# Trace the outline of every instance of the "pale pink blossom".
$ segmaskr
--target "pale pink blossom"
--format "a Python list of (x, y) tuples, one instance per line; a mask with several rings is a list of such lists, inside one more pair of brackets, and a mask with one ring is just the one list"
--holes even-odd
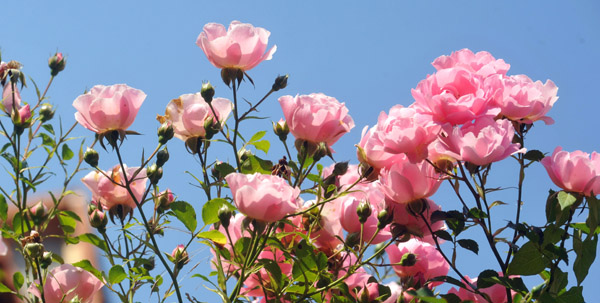
[(420, 199), (429, 197), (435, 193), (439, 187), (442, 181), (440, 173), (436, 172), (434, 167), (425, 161), (417, 163), (412, 163), (405, 156), (402, 160), (395, 163), (388, 168), (382, 170), (379, 177), (382, 187), (387, 199), (395, 203), (403, 204)]
[[(269, 296), (269, 292), (277, 291), (276, 286), (271, 284), (270, 273), (263, 267), (257, 272), (249, 276), (244, 282), (244, 287), (242, 291), (244, 296), (253, 296), (258, 297), (263, 296), (268, 297), (265, 299), (274, 299)], [(265, 250), (260, 253), (257, 259), (265, 259), (275, 261), (280, 270), (282, 275), (290, 277), (292, 274), (292, 265), (286, 258), (284, 254), (281, 250), (275, 249), (277, 250)], [(264, 293), (266, 289), (268, 293)]]
[(394, 162), (401, 161), (405, 156), (405, 154), (393, 154), (385, 151), (385, 147), (379, 137), (375, 135), (376, 130), (376, 126), (369, 129), (368, 126), (363, 128), (361, 139), (357, 147), (357, 158), (362, 163), (366, 163), (374, 169), (375, 174), (378, 174), (381, 169), (391, 166)]
[(511, 66), (500, 59), (495, 59), (489, 52), (483, 51), (475, 53), (468, 49), (463, 49), (453, 52), (450, 56), (444, 55), (436, 58), (432, 64), (437, 70), (445, 69), (455, 67), (462, 67), (480, 76), (485, 77), (496, 74), (505, 75)]
[(184, 141), (188, 139), (197, 137), (204, 138), (206, 134), (205, 124), (208, 119), (213, 119), (212, 123), (222, 127), (227, 119), (233, 108), (233, 103), (227, 99), (223, 98), (216, 98), (212, 100), (211, 104), (216, 114), (216, 118), (208, 103), (207, 104), (199, 92), (195, 94), (185, 94), (176, 99), (171, 100), (167, 105), (164, 116), (157, 116), (157, 120), (161, 123), (170, 122), (173, 127), (174, 132), (174, 136)]
[(594, 151), (591, 155), (579, 150), (571, 152), (563, 151), (561, 146), (555, 148), (553, 154), (542, 159), (541, 162), (553, 182), (559, 187), (567, 191), (581, 193), (587, 196), (600, 194), (600, 154)]
[[(444, 258), (436, 248), (436, 247), (428, 243), (415, 239), (411, 239), (406, 242), (402, 242), (397, 245), (391, 245), (386, 248), (386, 253), (388, 254), (390, 262), (394, 270), (399, 277), (411, 277), (422, 284), (434, 277), (447, 275), (449, 269), (449, 265)], [(410, 254), (414, 255), (416, 262), (411, 266), (404, 266), (399, 264), (405, 254)], [(435, 282), (431, 285), (437, 285), (442, 282)]]
[(2, 101), (3, 107), (4, 105), (4, 110), (7, 114), (11, 115), (13, 108), (13, 103), (18, 111), (21, 107), (21, 96), (16, 83), (14, 86), (14, 99), (13, 96), (13, 90), (12, 86), (11, 81), (6, 81), (6, 82), (3, 88)]
[(109, 86), (97, 85), (93, 87), (90, 91), (76, 98), (72, 105), (76, 108), (75, 118), (82, 126), (98, 134), (114, 130), (125, 130), (131, 126), (140, 108), (146, 97), (146, 94), (140, 90), (128, 86), (124, 84), (118, 84)]
[[(44, 298), (46, 303), (63, 303), (70, 302), (76, 297), (83, 303), (91, 303), (95, 295), (104, 285), (104, 283), (87, 271), (69, 264), (63, 264), (51, 270), (48, 274), (44, 284)], [(37, 285), (40, 281), (36, 280), (29, 288), (29, 292), (41, 299), (41, 295)]]
[(364, 151), (367, 163), (374, 162), (374, 167), (390, 166), (390, 161), (395, 155), (404, 153), (411, 161), (416, 162), (421, 161), (427, 158), (428, 152), (427, 146), (436, 139), (441, 127), (431, 120), (431, 116), (418, 113), (414, 108), (397, 105), (390, 109), (389, 114), (382, 112), (379, 116), (377, 125), (373, 127), (374, 131), (369, 131), (368, 137), (361, 141), (359, 145)]
[(334, 98), (325, 95), (321, 93), (314, 93), (309, 95), (283, 96), (278, 99), (290, 131), (296, 139), (300, 139), (316, 143), (324, 142), (330, 147), (343, 135), (351, 130), (354, 126), (354, 122), (350, 115), (348, 115), (348, 110), (345, 105)]
[(452, 67), (454, 68), (443, 69), (429, 76), (424, 80), (422, 80), (412, 92), (415, 102), (412, 106), (421, 114), (430, 115), (432, 120), (441, 124), (449, 123), (453, 125), (463, 124), (483, 116), (495, 116), (501, 111), (492, 101), (492, 92), (488, 88), (483, 85), (483, 78), (474, 74), (468, 70), (460, 67)]
[(496, 104), (501, 110), (500, 115), (514, 121), (530, 124), (536, 121), (541, 120), (547, 124), (553, 124), (554, 120), (546, 115), (558, 99), (557, 94), (558, 88), (551, 80), (547, 80), (545, 84), (540, 81), (533, 82), (530, 78), (525, 75), (517, 75), (508, 77), (497, 76), (486, 79), (485, 84), (492, 87), (496, 90), (494, 99)]
[(265, 175), (258, 173), (250, 174), (232, 173), (224, 177), (232, 193), (233, 199), (239, 211), (249, 217), (260, 221), (271, 222), (278, 221), (288, 214), (295, 212), (300, 207), (300, 189), (289, 185), (286, 180), (280, 177), (272, 175)]
[(524, 149), (520, 149), (520, 144), (512, 142), (515, 131), (511, 121), (505, 119), (495, 120), (489, 117), (483, 117), (460, 127), (446, 128), (447, 136), (441, 138), (450, 157), (477, 165), (485, 165), (502, 160), (517, 152), (524, 152)]
[(32, 114), (30, 108), (29, 104), (27, 104), (19, 109), (18, 112), (18, 118), (16, 119), (13, 118), (13, 121), (17, 123), (22, 124), (26, 123), (31, 117)]
[[(89, 188), (92, 193), (92, 199), (98, 202), (107, 209), (111, 209), (115, 206), (120, 205), (127, 206), (132, 209), (136, 207), (136, 204), (126, 188), (114, 184), (113, 182), (123, 185), (126, 184), (120, 165), (115, 165), (112, 170), (106, 171), (103, 174), (97, 171), (93, 171), (87, 174), (82, 180), (85, 186)], [(130, 187), (138, 203), (143, 203), (141, 200), (146, 189), (147, 178), (146, 175), (146, 169), (142, 169), (134, 178), (133, 173), (140, 167), (129, 167), (125, 166), (125, 170), (130, 183)], [(104, 174), (111, 177), (112, 181), (107, 178)]]
[(393, 281), (385, 285), (390, 288), (390, 290), (391, 294), (389, 298), (382, 302), (383, 303), (398, 303), (398, 298), (402, 295), (403, 291), (402, 286), (400, 285), (396, 282)]
[(271, 59), (277, 48), (274, 46), (266, 52), (270, 32), (263, 28), (255, 27), (250, 24), (232, 21), (227, 31), (222, 24), (213, 23), (209, 23), (204, 26), (203, 31), (198, 37), (196, 43), (204, 52), (210, 62), (217, 68), (232, 68), (241, 69), (245, 71), (252, 69), (262, 61)]

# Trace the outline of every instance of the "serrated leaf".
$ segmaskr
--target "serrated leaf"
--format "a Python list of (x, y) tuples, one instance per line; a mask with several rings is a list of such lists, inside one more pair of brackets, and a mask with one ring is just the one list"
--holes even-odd
[(462, 239), (457, 241), (460, 246), (475, 253), (476, 254), (478, 254), (479, 249), (478, 244), (476, 241), (469, 239)]
[(123, 281), (127, 276), (123, 267), (122, 266), (117, 264), (112, 267), (109, 271), (108, 278), (109, 283), (113, 284), (117, 284)]
[(211, 200), (210, 200), (205, 203), (202, 208), (202, 218), (205, 225), (209, 225), (214, 223), (219, 222), (218, 213), (219, 209), (224, 205), (233, 211), (237, 209), (226, 200), (221, 198), (216, 198)]
[(92, 244), (104, 251), (108, 250), (107, 249), (107, 245), (106, 242), (94, 234), (90, 233), (88, 233), (78, 236), (78, 237), (80, 241)]
[(175, 215), (184, 225), (187, 229), (193, 233), (197, 226), (196, 213), (193, 207), (188, 203), (184, 201), (176, 201), (171, 204), (171, 210)]
[(577, 198), (571, 194), (563, 191), (562, 191), (558, 193), (558, 201), (562, 211), (574, 204), (577, 200)]
[(516, 252), (513, 259), (508, 268), (507, 274), (512, 275), (533, 275), (538, 274), (544, 270), (548, 262), (544, 259), (541, 253), (533, 242), (527, 242)]
[(16, 272), (13, 276), (13, 284), (16, 290), (18, 290), (23, 286), (25, 279), (24, 281), (24, 277), (20, 272)]
[(227, 238), (224, 234), (217, 230), (208, 230), (210, 231), (206, 231), (198, 233), (197, 236), (198, 238), (202, 238), (210, 240), (218, 244), (223, 245), (227, 244)]
[(73, 158), (74, 154), (72, 150), (69, 148), (67, 144), (63, 144), (62, 147), (61, 155), (63, 159), (63, 160), (67, 161)]

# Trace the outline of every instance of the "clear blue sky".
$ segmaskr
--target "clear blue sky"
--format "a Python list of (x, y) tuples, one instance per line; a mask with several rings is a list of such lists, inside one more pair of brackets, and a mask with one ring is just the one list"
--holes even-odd
[[(526, 74), (535, 80), (551, 79), (558, 85), (560, 98), (549, 114), (557, 122), (550, 126), (536, 124), (526, 141), (527, 147), (550, 152), (559, 144), (566, 150), (600, 151), (597, 117), (600, 110), (597, 73), (600, 69), (600, 3), (591, 1), (504, 1), (495, 3), (479, 1), (424, 1), (412, 3), (401, 1), (328, 2), (324, 1), (143, 1), (69, 1), (67, 5), (58, 1), (5, 1), (2, 5), (0, 44), (3, 60), (15, 59), (25, 64), (24, 71), (43, 86), (48, 78), (46, 59), (57, 50), (66, 53), (68, 62), (66, 70), (58, 76), (49, 94), (65, 124), (74, 123), (72, 101), (87, 88), (100, 84), (124, 83), (144, 91), (148, 96), (132, 128), (145, 134), (142, 138), (131, 138), (123, 145), (130, 150), (126, 159), (138, 164), (142, 146), (147, 152), (155, 147), (156, 114), (162, 114), (168, 101), (182, 94), (198, 92), (202, 81), (209, 80), (217, 87), (217, 96), (232, 98), (230, 90), (220, 82), (219, 71), (209, 63), (195, 41), (205, 22), (228, 23), (235, 19), (271, 30), (270, 45), (276, 44), (278, 48), (272, 59), (249, 71), (257, 86), (242, 85), (241, 95), (251, 100), (257, 100), (266, 92), (278, 74), (290, 73), (289, 86), (267, 101), (260, 113), (271, 118), (256, 128), (270, 129), (270, 120), (278, 120), (283, 115), (275, 98), (287, 94), (322, 92), (346, 103), (357, 127), (335, 145), (336, 159), (356, 162), (354, 144), (358, 142), (362, 127), (375, 124), (378, 114), (396, 104), (410, 105), (413, 101), (410, 92), (425, 75), (435, 72), (430, 62), (438, 56), (464, 48), (487, 51), (511, 64), (510, 74)], [(167, 164), (163, 184), (170, 187), (182, 199), (199, 206), (203, 203), (201, 190), (187, 184), (192, 178), (183, 172), (187, 170), (198, 172), (200, 165), (184, 150), (182, 142), (175, 139), (168, 144), (173, 159)], [(540, 164), (529, 169), (526, 182), (528, 191), (524, 199), (525, 222), (541, 225), (547, 188), (554, 188)], [(600, 266), (595, 264), (584, 285), (586, 298), (593, 298), (600, 294), (595, 282), (600, 278)], [(494, 264), (484, 252), (478, 259), (466, 252), (462, 264), (473, 277), (481, 270), (468, 264)], [(198, 270), (207, 274), (209, 251), (198, 244), (193, 247), (196, 262), (200, 262)], [(185, 279), (184, 290), (200, 297), (211, 298), (197, 280)], [(445, 209), (459, 208), (457, 200), (443, 192), (434, 198)], [(508, 190), (496, 197), (510, 204), (504, 207), (507, 213), (513, 213), (516, 192)], [(515, 186), (516, 171), (493, 180), (499, 186)], [(116, 157), (101, 152), (100, 167), (107, 169), (116, 163)], [(276, 161), (283, 153), (282, 148), (274, 142), (269, 158)], [(76, 134), (92, 140), (92, 134), (79, 126)], [(22, 93), (25, 100), (31, 100), (36, 94), (31, 90)], [(227, 150), (222, 154), (212, 154), (222, 160), (231, 159)], [(166, 242), (164, 250), (169, 251), (178, 243)], [(497, 227), (507, 222), (499, 219)]]

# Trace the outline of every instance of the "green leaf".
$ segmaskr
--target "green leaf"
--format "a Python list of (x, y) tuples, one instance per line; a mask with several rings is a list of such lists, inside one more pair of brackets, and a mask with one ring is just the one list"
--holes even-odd
[(171, 210), (175, 215), (184, 225), (187, 229), (193, 233), (197, 226), (196, 213), (193, 207), (189, 203), (182, 201), (176, 201), (171, 204)]
[(596, 257), (596, 252), (598, 239), (597, 235), (592, 238), (589, 237), (581, 243), (581, 245), (576, 246), (574, 243), (574, 248), (576, 252), (577, 256), (575, 261), (573, 265), (573, 270), (575, 274), (577, 281), (578, 285), (581, 285), (582, 282), (588, 274), (590, 268), (594, 261)]
[(434, 232), (434, 234), (438, 237), (447, 241), (452, 241), (452, 237), (447, 231), (443, 230), (439, 230)]
[(476, 207), (469, 209), (468, 216), (469, 218), (484, 219), (488, 217), (488, 215), (482, 210)]
[(75, 232), (77, 221), (67, 213), (63, 212), (61, 212), (58, 217), (58, 219), (60, 223), (62, 229), (65, 234), (71, 234)]
[(0, 283), (0, 293), (14, 293), (14, 291), (9, 288), (1, 282)]
[(577, 200), (577, 198), (571, 194), (563, 191), (562, 191), (558, 193), (558, 201), (562, 211), (574, 204)]
[(113, 284), (117, 284), (123, 281), (127, 276), (123, 267), (122, 266), (117, 264), (112, 267), (109, 271), (108, 279), (109, 283)]
[(494, 270), (489, 269), (481, 272), (478, 277), (477, 282), (477, 288), (487, 288), (492, 286), (496, 284), (493, 279), (493, 278), (497, 278), (499, 277), (498, 273)]
[(231, 165), (225, 162), (221, 162), (214, 165), (215, 170), (217, 170), (220, 174), (221, 177), (225, 178), (228, 174), (233, 173), (236, 171)]
[(256, 133), (255, 133), (248, 142), (255, 142), (259, 140), (263, 137), (264, 137), (267, 132), (268, 131), (260, 131)]
[(50, 133), (54, 135), (55, 133), (52, 125), (50, 124), (46, 124), (42, 125), (43, 128)]
[(63, 160), (67, 161), (73, 158), (74, 154), (72, 150), (69, 148), (67, 144), (63, 144), (62, 146), (62, 150), (61, 155), (63, 159)]
[(40, 135), (42, 138), (42, 144), (47, 146), (54, 147), (55, 143), (53, 139), (48, 135), (44, 133), (40, 133)]
[(466, 288), (466, 285), (461, 281), (455, 278), (448, 276), (439, 276), (431, 279), (428, 281), (436, 281), (448, 283), (461, 288)]
[(98, 279), (103, 280), (102, 273), (93, 266), (89, 260), (85, 259), (80, 261), (79, 261), (72, 264), (74, 266), (79, 267), (91, 273), (98, 278)]
[(224, 234), (217, 230), (208, 230), (210, 231), (206, 231), (198, 233), (197, 236), (198, 238), (202, 238), (210, 240), (220, 245), (225, 245), (227, 242), (227, 238)]
[(258, 259), (259, 263), (262, 264), (269, 274), (272, 284), (273, 285), (275, 286), (275, 290), (279, 290), (282, 287), (283, 283), (283, 275), (281, 269), (276, 261), (269, 259)]
[(24, 282), (24, 277), (20, 272), (16, 272), (13, 276), (13, 284), (16, 290), (18, 290), (23, 286)]
[(8, 211), (8, 205), (4, 195), (0, 194), (0, 219), (6, 223)]
[(234, 211), (237, 209), (226, 200), (221, 198), (216, 198), (211, 200), (210, 200), (205, 203), (202, 208), (202, 219), (205, 225), (215, 224), (213, 223), (219, 222), (218, 213), (219, 209), (225, 204), (230, 210)]
[(78, 236), (78, 237), (80, 241), (92, 244), (104, 251), (108, 250), (107, 249), (107, 245), (106, 242), (94, 234), (90, 233), (88, 233)]
[(538, 274), (546, 268), (547, 262), (543, 257), (541, 253), (533, 242), (527, 242), (516, 252), (513, 259), (508, 268), (507, 274), (512, 275), (533, 275)]
[(546, 204), (546, 210), (545, 208), (547, 222), (554, 222), (556, 219), (557, 214), (556, 214), (558, 206), (558, 201), (556, 197), (556, 192), (552, 190), (549, 190), (549, 192)]
[(271, 174), (271, 170), (273, 166), (273, 164), (271, 161), (265, 160), (251, 154), (241, 165), (241, 172), (247, 174), (251, 174), (257, 172), (264, 174)]
[(572, 287), (567, 291), (558, 296), (558, 302), (563, 303), (581, 302), (585, 302), (585, 300), (582, 293), (584, 287), (580, 286), (576, 286), (578, 287)]
[(260, 141), (249, 143), (256, 147), (257, 150), (261, 150), (262, 151), (267, 155), (270, 148), (270, 142), (266, 140), (262, 140)]
[(462, 239), (457, 241), (460, 246), (475, 253), (476, 254), (478, 254), (479, 249), (478, 244), (476, 241), (469, 239)]
[(589, 208), (589, 212), (588, 217), (586, 221), (586, 225), (587, 225), (590, 231), (595, 230), (597, 231), (597, 229), (600, 224), (600, 200), (599, 200), (594, 197), (587, 197), (586, 200)]
[(524, 156), (524, 159), (532, 161), (540, 161), (545, 157), (544, 155), (541, 151), (537, 150), (528, 150)]

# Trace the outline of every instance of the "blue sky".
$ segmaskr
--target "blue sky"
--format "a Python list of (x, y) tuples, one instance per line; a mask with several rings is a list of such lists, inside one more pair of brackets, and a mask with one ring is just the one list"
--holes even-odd
[[(526, 147), (550, 152), (559, 144), (569, 151), (579, 149), (588, 152), (600, 149), (600, 137), (596, 123), (600, 105), (597, 89), (600, 41), (600, 3), (591, 1), (504, 1), (495, 3), (479, 1), (363, 1), (359, 2), (289, 1), (145, 1), (87, 1), (75, 2), (9, 1), (2, 4), (0, 43), (3, 60), (18, 60), (24, 64), (24, 71), (41, 86), (45, 84), (49, 76), (46, 59), (57, 50), (67, 54), (67, 69), (59, 75), (49, 93), (65, 125), (74, 123), (72, 101), (87, 88), (100, 84), (124, 83), (144, 91), (148, 96), (132, 128), (146, 135), (128, 139), (124, 146), (130, 150), (125, 159), (138, 164), (142, 146), (147, 152), (155, 147), (156, 114), (163, 114), (166, 103), (182, 94), (198, 92), (203, 81), (209, 80), (216, 86), (217, 96), (231, 98), (231, 91), (220, 82), (219, 71), (209, 63), (195, 41), (205, 22), (228, 23), (235, 19), (271, 30), (270, 45), (276, 44), (278, 48), (271, 61), (263, 63), (249, 72), (257, 87), (243, 84), (239, 94), (251, 100), (258, 100), (267, 91), (278, 74), (290, 73), (289, 86), (268, 99), (259, 113), (270, 118), (252, 127), (270, 130), (270, 120), (276, 121), (283, 116), (276, 100), (279, 96), (322, 92), (346, 103), (357, 127), (335, 144), (336, 159), (356, 162), (354, 145), (359, 141), (362, 127), (375, 124), (378, 113), (398, 104), (407, 106), (413, 102), (409, 90), (434, 70), (430, 63), (438, 56), (464, 48), (487, 51), (511, 64), (510, 74), (525, 74), (536, 80), (552, 79), (559, 88), (559, 99), (549, 114), (557, 122), (549, 127), (538, 123), (527, 137)], [(200, 166), (185, 150), (182, 142), (175, 139), (168, 144), (173, 159), (167, 164), (163, 185), (171, 188), (180, 198), (198, 206), (202, 205), (202, 190), (188, 185), (194, 180), (183, 171), (198, 171)], [(554, 188), (540, 164), (528, 170), (526, 184), (528, 190), (524, 200), (525, 222), (541, 225), (547, 188)], [(516, 173), (510, 163), (496, 166), (501, 174), (494, 180), (500, 186), (514, 186)], [(598, 296), (600, 292), (593, 284), (600, 276), (600, 266), (595, 264), (584, 285), (586, 297)], [(470, 267), (472, 263), (493, 264), (483, 252), (475, 263), (469, 254), (462, 262), (472, 277), (485, 268)], [(193, 247), (198, 269), (207, 273), (208, 250), (198, 245)], [(434, 198), (445, 209), (458, 208), (458, 201), (444, 190)], [(209, 296), (197, 280), (184, 280), (184, 291)], [(497, 196), (511, 205), (503, 206), (506, 214), (513, 213), (515, 193), (508, 190)], [(116, 157), (101, 152), (100, 167), (107, 169), (116, 163)], [(271, 135), (273, 146), (268, 158), (277, 160), (284, 152)], [(92, 140), (92, 134), (80, 126), (75, 134)], [(230, 160), (229, 149), (212, 155), (221, 160)], [(34, 90), (22, 92), (25, 100), (34, 98)], [(177, 243), (166, 242), (164, 250), (169, 252)], [(496, 227), (506, 222), (499, 219)]]

